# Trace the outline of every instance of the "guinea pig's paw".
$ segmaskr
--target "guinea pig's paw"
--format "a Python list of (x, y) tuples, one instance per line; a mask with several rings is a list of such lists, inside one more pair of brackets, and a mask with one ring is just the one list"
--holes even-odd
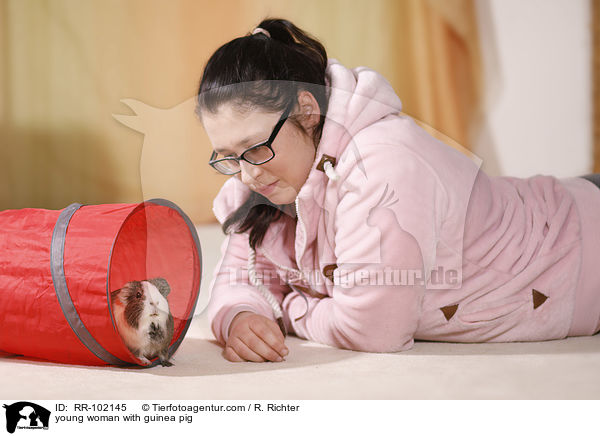
[(167, 360), (159, 359), (160, 364), (164, 367), (168, 367), (173, 366), (173, 365), (174, 364)]
[(146, 358), (147, 357), (142, 356), (138, 356), (138, 359), (141, 360), (143, 364), (147, 366), (151, 364), (151, 361)]

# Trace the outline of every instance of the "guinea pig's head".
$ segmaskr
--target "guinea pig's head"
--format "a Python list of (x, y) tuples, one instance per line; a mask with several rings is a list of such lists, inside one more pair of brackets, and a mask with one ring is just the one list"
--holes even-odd
[(170, 310), (167, 297), (171, 289), (165, 279), (158, 278), (149, 280), (129, 282), (122, 288), (112, 293), (111, 296), (113, 303), (121, 303), (124, 307), (124, 316), (127, 323), (135, 329), (142, 327), (148, 324), (158, 324), (162, 326), (166, 325), (167, 320), (170, 315)]

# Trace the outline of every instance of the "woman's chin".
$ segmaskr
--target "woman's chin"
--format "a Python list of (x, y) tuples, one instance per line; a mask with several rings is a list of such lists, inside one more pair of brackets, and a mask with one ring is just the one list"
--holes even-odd
[(263, 195), (272, 203), (278, 205), (284, 205), (296, 202), (295, 201), (296, 195), (292, 192), (290, 193), (291, 190), (287, 189), (276, 189), (267, 195)]
[(287, 202), (280, 200), (280, 198), (275, 194), (271, 194), (269, 195), (264, 197), (266, 198), (273, 204), (278, 205), (282, 205), (287, 203)]

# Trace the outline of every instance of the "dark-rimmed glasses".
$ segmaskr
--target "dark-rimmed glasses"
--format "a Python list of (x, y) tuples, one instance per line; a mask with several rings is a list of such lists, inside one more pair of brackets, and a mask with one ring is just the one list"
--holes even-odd
[(217, 159), (218, 153), (214, 150), (209, 161), (210, 165), (222, 174), (229, 175), (237, 174), (241, 171), (240, 160), (243, 160), (253, 165), (260, 165), (265, 163), (274, 158), (275, 153), (272, 147), (272, 143), (276, 137), (279, 131), (287, 119), (289, 114), (296, 103), (292, 100), (284, 112), (275, 126), (269, 138), (265, 141), (250, 147), (243, 152), (240, 157), (230, 156)]

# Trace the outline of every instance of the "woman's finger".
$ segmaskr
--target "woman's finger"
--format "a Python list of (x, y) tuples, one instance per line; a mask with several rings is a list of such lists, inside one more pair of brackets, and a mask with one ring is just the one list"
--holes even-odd
[(264, 323), (251, 325), (250, 328), (265, 344), (269, 349), (276, 353), (278, 356), (275, 356), (270, 352), (268, 356), (262, 355), (270, 360), (276, 360), (279, 355), (283, 358), (287, 353), (287, 349), (284, 342), (284, 337), (278, 325), (270, 320), (265, 320), (268, 321)]
[(227, 345), (224, 350), (223, 353), (223, 357), (228, 360), (234, 362), (241, 362), (246, 361), (242, 358), (241, 358), (231, 346)]
[(283, 360), (277, 351), (272, 348), (258, 335), (250, 328), (250, 335), (238, 337), (251, 351), (259, 356), (263, 359), (269, 361), (279, 361)]
[(277, 322), (269, 319), (267, 324), (275, 336), (282, 342), (284, 342), (285, 338), (285, 336), (282, 331), (282, 330)]
[(241, 337), (237, 336), (231, 339), (231, 346), (239, 356), (245, 360), (249, 361), (258, 362), (263, 362), (266, 360), (263, 356), (256, 352), (254, 348), (257, 341), (261, 341), (253, 333), (251, 336), (243, 339)]

